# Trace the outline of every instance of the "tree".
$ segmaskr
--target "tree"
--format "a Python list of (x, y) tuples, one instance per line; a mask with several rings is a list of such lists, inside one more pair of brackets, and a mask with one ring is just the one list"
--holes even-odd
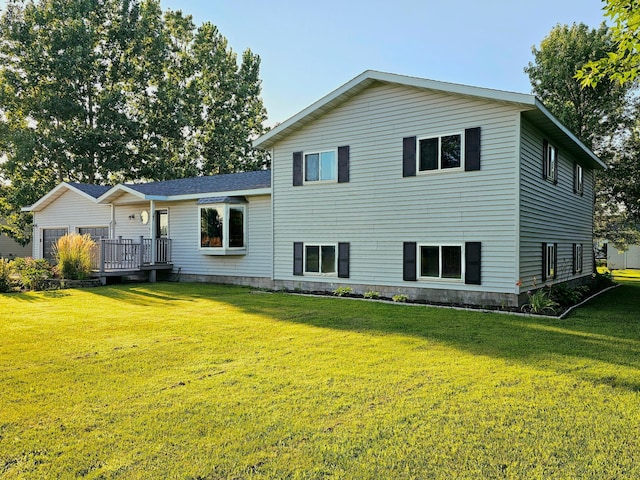
[(614, 24), (611, 28), (611, 36), (614, 42), (612, 48), (599, 57), (588, 62), (577, 72), (576, 77), (583, 87), (595, 87), (606, 78), (621, 84), (632, 83), (636, 80), (640, 72), (640, 0), (607, 0), (604, 8), (606, 16), (613, 20)]
[(591, 29), (584, 24), (556, 25), (540, 44), (540, 48), (532, 47), (534, 59), (524, 70), (529, 76), (533, 92), (565, 126), (578, 136), (586, 145), (603, 154), (615, 136), (627, 128), (630, 120), (629, 101), (629, 87), (621, 86), (609, 80), (604, 81), (592, 89), (583, 89), (574, 78), (576, 71), (590, 59), (599, 57), (612, 47), (613, 42), (604, 23), (597, 29)]
[(534, 61), (524, 69), (529, 75), (534, 92), (557, 118), (572, 131), (611, 167), (596, 177), (595, 234), (598, 238), (607, 238), (620, 247), (637, 238), (637, 224), (633, 213), (640, 207), (631, 182), (638, 177), (638, 162), (633, 160), (634, 151), (640, 153), (638, 149), (633, 149), (632, 136), (637, 109), (634, 100), (633, 83), (622, 84), (605, 77), (594, 88), (583, 89), (575, 77), (576, 71), (587, 62), (599, 58), (615, 46), (615, 41), (604, 24), (597, 29), (590, 29), (584, 24), (570, 26), (557, 25), (540, 44), (540, 48), (533, 48)]
[(260, 98), (259, 57), (247, 50), (240, 61), (214, 26), (206, 23), (197, 30), (190, 16), (171, 11), (163, 12), (157, 0), (9, 0), (0, 19), (0, 212), (8, 221), (2, 230), (15, 237), (29, 237), (29, 218), (19, 213), (20, 207), (31, 204), (61, 181), (113, 184), (121, 181), (157, 180), (265, 168), (269, 158), (252, 147), (252, 138), (264, 132), (265, 109)]

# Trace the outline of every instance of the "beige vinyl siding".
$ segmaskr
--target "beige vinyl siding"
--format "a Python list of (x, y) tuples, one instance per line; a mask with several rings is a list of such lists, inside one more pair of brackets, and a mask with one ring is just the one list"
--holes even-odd
[[(558, 272), (557, 281), (563, 281), (591, 274), (593, 266), (592, 247), (593, 201), (593, 170), (584, 167), (584, 192), (582, 196), (573, 192), (573, 175), (574, 161), (559, 144), (558, 184), (554, 185), (542, 178), (542, 147), (545, 136), (530, 123), (523, 119), (522, 123), (521, 150), (522, 154), (520, 186), (521, 190), (520, 227), (520, 278), (523, 283), (521, 290), (525, 291), (533, 286), (533, 278), (536, 277), (538, 286), (542, 286), (542, 242), (558, 243)], [(583, 273), (573, 276), (573, 243), (583, 243)]]
[(236, 255), (222, 256), (202, 254), (199, 250), (200, 235), (199, 228), (199, 209), (196, 200), (178, 202), (158, 203), (156, 208), (169, 208), (169, 233), (172, 240), (172, 260), (174, 265), (181, 268), (181, 273), (197, 275), (212, 275), (246, 277), (263, 277), (270, 278), (272, 273), (271, 264), (271, 205), (270, 196), (266, 195), (247, 197), (248, 202), (246, 211), (247, 219), (247, 247), (245, 255)]
[(76, 232), (79, 227), (96, 227), (100, 226), (109, 227), (111, 218), (110, 205), (99, 205), (83, 196), (67, 189), (62, 195), (42, 210), (34, 213), (34, 228), (32, 244), (34, 258), (42, 258), (42, 230), (48, 228), (66, 228), (68, 232)]
[(0, 233), (0, 258), (6, 258), (23, 257), (32, 256), (32, 249), (30, 244), (23, 246), (19, 244), (12, 238), (4, 234)]
[[(274, 146), (273, 165), (274, 239), (275, 280), (301, 280), (293, 275), (293, 242), (350, 242), (350, 278), (338, 281), (362, 284), (470, 290), (513, 293), (516, 275), (516, 149), (518, 110), (505, 104), (396, 85), (375, 84)], [(451, 244), (473, 241), (482, 242), (482, 286), (435, 281), (404, 282), (402, 278), (404, 241)], [(462, 132), (472, 127), (481, 127), (481, 171), (448, 171), (402, 178), (402, 138), (408, 136), (425, 137)], [(292, 187), (292, 152), (297, 151), (315, 151), (350, 145), (350, 183), (310, 184), (299, 187)], [(337, 279), (305, 276), (304, 280), (331, 282)]]

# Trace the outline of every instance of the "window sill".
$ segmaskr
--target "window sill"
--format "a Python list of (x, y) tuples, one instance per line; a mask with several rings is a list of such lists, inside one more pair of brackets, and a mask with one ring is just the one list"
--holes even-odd
[(246, 248), (227, 248), (217, 247), (215, 248), (200, 248), (200, 253), (204, 255), (221, 256), (231, 256), (246, 255)]

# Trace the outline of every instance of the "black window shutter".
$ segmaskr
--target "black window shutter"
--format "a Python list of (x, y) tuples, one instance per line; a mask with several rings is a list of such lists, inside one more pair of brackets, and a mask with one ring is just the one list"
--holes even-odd
[(349, 278), (349, 272), (350, 250), (350, 244), (347, 242), (342, 242), (338, 244), (338, 277), (343, 278)]
[(294, 242), (293, 261), (293, 274), (299, 276), (303, 275), (303, 262), (304, 258), (303, 247), (303, 242)]
[(403, 247), (403, 280), (408, 281), (417, 281), (417, 242), (404, 242)]
[(343, 146), (338, 148), (338, 183), (345, 183), (349, 182), (349, 168), (350, 146)]
[(303, 185), (303, 152), (293, 152), (293, 186), (299, 186)]
[(557, 278), (558, 266), (558, 244), (556, 243), (554, 243), (554, 273), (553, 278), (555, 279)]
[(547, 245), (546, 243), (542, 243), (542, 280), (543, 282), (547, 280)]
[(554, 170), (553, 175), (554, 181), (554, 185), (558, 185), (558, 178), (560, 158), (559, 157), (559, 151), (556, 147), (555, 150), (555, 155)]
[(465, 283), (468, 284), (481, 285), (481, 242), (465, 242)]
[(573, 193), (578, 193), (578, 174), (577, 176), (578, 170), (578, 166), (577, 162), (574, 162), (573, 167)]
[(403, 177), (416, 176), (416, 167), (417, 163), (416, 154), (416, 137), (414, 136), (412, 137), (407, 137), (403, 138)]
[(473, 171), (480, 170), (480, 126), (475, 128), (470, 128), (465, 130), (465, 171)]
[(576, 274), (577, 272), (577, 244), (574, 243), (572, 246), (573, 255), (573, 274)]
[(548, 172), (548, 164), (547, 160), (548, 154), (548, 142), (545, 138), (543, 141), (542, 161), (543, 171), (543, 177), (544, 179), (548, 178), (550, 172)]

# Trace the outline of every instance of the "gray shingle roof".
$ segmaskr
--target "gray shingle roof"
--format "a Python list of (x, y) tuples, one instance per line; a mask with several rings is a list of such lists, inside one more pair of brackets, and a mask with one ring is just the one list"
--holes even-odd
[(136, 184), (124, 184), (128, 187), (145, 195), (169, 196), (178, 195), (220, 192), (252, 190), (271, 187), (271, 174), (270, 170), (257, 171), (210, 176), (196, 177), (180, 179)]
[(87, 184), (75, 182), (66, 182), (71, 186), (95, 198), (99, 197), (112, 188), (111, 186), (106, 186), (91, 184)]

